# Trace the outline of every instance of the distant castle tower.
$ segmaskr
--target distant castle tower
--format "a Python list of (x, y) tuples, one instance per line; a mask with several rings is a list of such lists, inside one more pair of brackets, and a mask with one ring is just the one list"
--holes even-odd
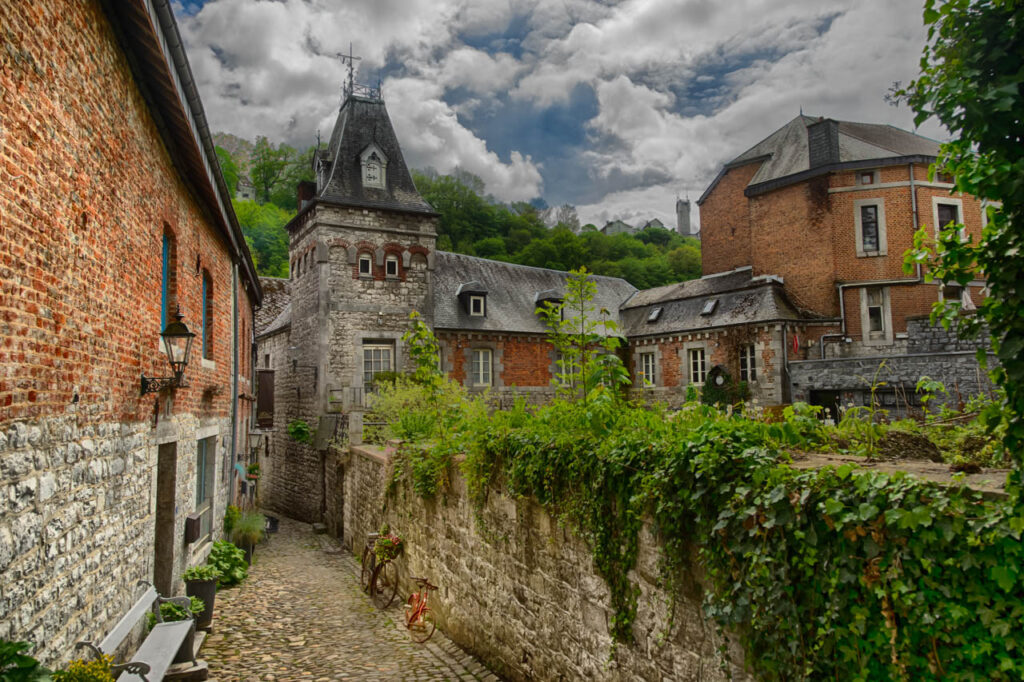
[(677, 199), (676, 205), (677, 221), (677, 230), (680, 235), (699, 238), (699, 233), (691, 229), (690, 208), (691, 205), (689, 199)]

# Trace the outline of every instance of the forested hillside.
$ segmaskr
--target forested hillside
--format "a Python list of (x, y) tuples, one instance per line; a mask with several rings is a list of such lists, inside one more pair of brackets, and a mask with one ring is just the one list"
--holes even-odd
[[(592, 225), (580, 226), (573, 206), (541, 210), (527, 202), (502, 203), (487, 195), (483, 180), (461, 170), (447, 176), (428, 170), (412, 172), (418, 190), (440, 215), (437, 249), (527, 265), (564, 270), (584, 267), (597, 274), (621, 277), (639, 288), (648, 288), (701, 276), (700, 242), (662, 228), (648, 228), (636, 235), (605, 236)], [(312, 179), (311, 158), (314, 149), (297, 150), (286, 145), (274, 146), (264, 138), (258, 138), (245, 159), (236, 158), (219, 146), (217, 152), (226, 179), (233, 192), (241, 175), (250, 178), (256, 193), (256, 201), (233, 201), (235, 210), (261, 276), (288, 277), (287, 235), (282, 227), (296, 214), (296, 185), (302, 179)]]

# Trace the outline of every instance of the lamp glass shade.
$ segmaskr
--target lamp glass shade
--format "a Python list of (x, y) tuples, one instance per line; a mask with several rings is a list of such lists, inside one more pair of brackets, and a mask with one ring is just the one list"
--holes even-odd
[(177, 319), (167, 325), (161, 334), (169, 361), (172, 366), (175, 376), (180, 376), (184, 371), (188, 363), (192, 343), (195, 336), (182, 321), (182, 316), (180, 312), (175, 315)]

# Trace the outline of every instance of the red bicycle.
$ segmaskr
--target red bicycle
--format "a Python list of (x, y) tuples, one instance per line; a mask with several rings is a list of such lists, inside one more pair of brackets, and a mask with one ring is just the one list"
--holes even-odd
[(413, 640), (418, 643), (425, 643), (432, 635), (436, 627), (428, 602), (429, 592), (437, 590), (438, 587), (429, 583), (428, 579), (424, 578), (410, 577), (420, 588), (420, 592), (413, 592), (408, 599), (405, 606), (406, 612), (406, 626)]

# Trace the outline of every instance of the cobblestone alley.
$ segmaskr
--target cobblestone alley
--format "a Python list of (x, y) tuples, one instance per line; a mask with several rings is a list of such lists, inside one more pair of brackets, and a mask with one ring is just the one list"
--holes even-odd
[(310, 525), (281, 518), (280, 531), (258, 548), (249, 578), (240, 586), (218, 592), (212, 632), (202, 648), (201, 657), (209, 663), (210, 679), (218, 682), (260, 680), (492, 680), (499, 679), (443, 636), (439, 629), (425, 646), (412, 642), (402, 623), (402, 609), (398, 598), (386, 612), (378, 611), (360, 589), (356, 559), (332, 537), (314, 534)]

